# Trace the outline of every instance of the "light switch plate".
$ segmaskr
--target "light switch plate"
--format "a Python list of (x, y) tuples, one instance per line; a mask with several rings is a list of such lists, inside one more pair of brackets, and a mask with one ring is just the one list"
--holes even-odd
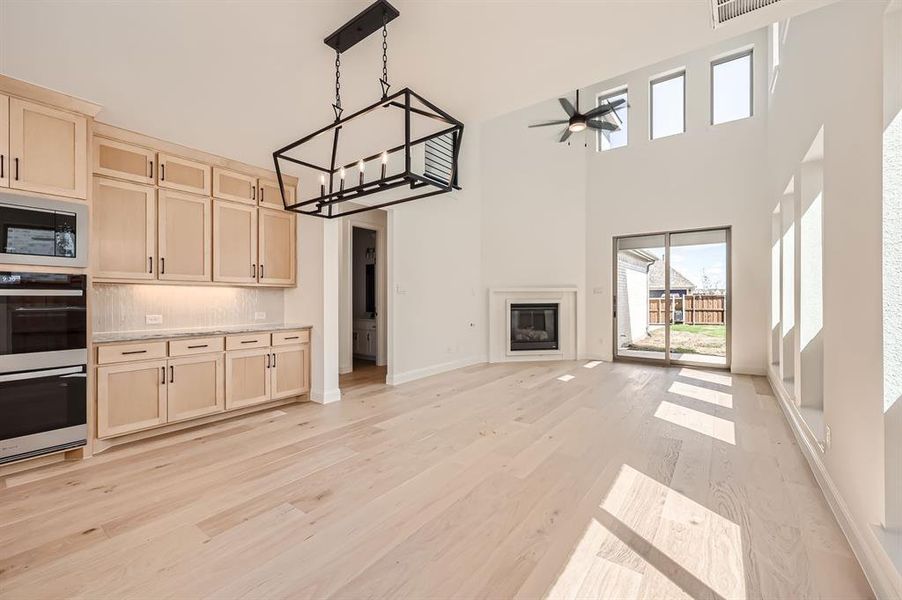
[(265, 320), (266, 318), (266, 313), (264, 312), (255, 312), (254, 315), (254, 319), (257, 320)]
[(163, 319), (162, 315), (148, 314), (145, 316), (146, 324), (151, 325), (159, 325), (163, 323)]

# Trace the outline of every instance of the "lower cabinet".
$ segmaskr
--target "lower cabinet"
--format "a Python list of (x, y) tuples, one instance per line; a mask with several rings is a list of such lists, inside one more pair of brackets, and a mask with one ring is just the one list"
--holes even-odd
[(160, 360), (104, 366), (97, 368), (97, 401), (98, 437), (107, 437), (131, 432), (167, 423), (167, 361)]
[(225, 407), (224, 402), (224, 361), (223, 354), (195, 356), (168, 360), (169, 377), (167, 387), (167, 410), (168, 422), (199, 417), (223, 411)]
[(132, 342), (98, 346), (96, 379), (97, 438), (109, 438), (278, 400), (300, 396), (309, 392), (309, 330), (285, 330), (278, 332), (199, 337), (165, 341)]

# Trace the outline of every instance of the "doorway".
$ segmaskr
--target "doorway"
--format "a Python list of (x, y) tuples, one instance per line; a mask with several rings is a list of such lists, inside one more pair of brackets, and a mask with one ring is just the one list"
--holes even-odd
[(615, 359), (722, 368), (730, 368), (731, 313), (730, 264), (730, 227), (623, 236), (614, 239), (613, 326)]
[(379, 335), (377, 303), (377, 230), (356, 226), (352, 226), (351, 245), (351, 294), (352, 316), (352, 344), (353, 370), (376, 365), (379, 345)]

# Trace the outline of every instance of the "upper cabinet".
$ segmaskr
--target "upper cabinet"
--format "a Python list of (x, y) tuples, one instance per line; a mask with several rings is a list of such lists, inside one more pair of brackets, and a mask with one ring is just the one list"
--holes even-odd
[(117, 178), (139, 183), (153, 185), (155, 181), (155, 152), (150, 149), (100, 137), (93, 137), (93, 174)]
[(158, 183), (159, 187), (209, 196), (211, 195), (211, 167), (204, 163), (159, 152), (158, 156), (159, 168)]
[(167, 190), (160, 190), (158, 201), (158, 243), (159, 265), (158, 278), (162, 280), (181, 281), (211, 281), (211, 259), (212, 237), (211, 199)]
[(257, 178), (218, 167), (213, 167), (213, 196), (220, 199), (246, 203), (252, 205), (256, 205), (258, 192), (257, 187)]
[(296, 242), (295, 217), (292, 213), (264, 208), (259, 210), (258, 220), (259, 228), (259, 275), (258, 280), (261, 284), (280, 285), (294, 285), (296, 280), (295, 275), (295, 248)]
[[(279, 185), (278, 180), (274, 179), (271, 180), (262, 178), (258, 180), (258, 206), (276, 209), (284, 209), (283, 201)], [(287, 204), (290, 205), (295, 202), (295, 188), (289, 185), (285, 186)]]
[(213, 199), (213, 281), (252, 284), (256, 282), (257, 272), (257, 209), (250, 205)]
[(156, 278), (156, 191), (154, 187), (95, 177), (92, 201), (93, 209), (95, 248), (94, 261), (95, 277), (152, 280)]
[(4, 95), (0, 95), (0, 187), (9, 187), (10, 178), (9, 176), (10, 168), (9, 145), (9, 97)]
[(10, 186), (22, 190), (83, 199), (87, 198), (87, 119), (82, 116), (17, 98), (10, 98), (8, 114), (9, 128)]

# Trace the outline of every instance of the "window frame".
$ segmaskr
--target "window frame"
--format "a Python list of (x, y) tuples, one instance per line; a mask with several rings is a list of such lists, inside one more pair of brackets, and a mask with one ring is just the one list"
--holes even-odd
[[(755, 48), (751, 47), (731, 53), (715, 59), (710, 62), (709, 109), (710, 115), (709, 124), (714, 127), (755, 117)], [(745, 57), (749, 56), (749, 112), (748, 116), (719, 123), (715, 123), (714, 118), (714, 94), (715, 86), (714, 71), (717, 66), (737, 60)]]
[[(649, 81), (649, 140), (653, 141), (670, 137), (674, 137), (687, 133), (687, 86), (688, 78), (687, 69), (684, 67), (667, 74), (653, 78)], [(683, 128), (681, 132), (656, 138), (654, 130), (654, 86), (681, 77), (683, 78), (682, 110)]]
[[(629, 108), (629, 85), (624, 85), (608, 91), (597, 94), (596, 99), (596, 108), (604, 101), (623, 94), (627, 94), (626, 103), (627, 111)], [(603, 133), (602, 129), (596, 131), (596, 152), (605, 152), (615, 150), (626, 147), (629, 147), (630, 143), (629, 126), (629, 112), (627, 112), (627, 137), (626, 144), (617, 147), (604, 150), (601, 144)]]

